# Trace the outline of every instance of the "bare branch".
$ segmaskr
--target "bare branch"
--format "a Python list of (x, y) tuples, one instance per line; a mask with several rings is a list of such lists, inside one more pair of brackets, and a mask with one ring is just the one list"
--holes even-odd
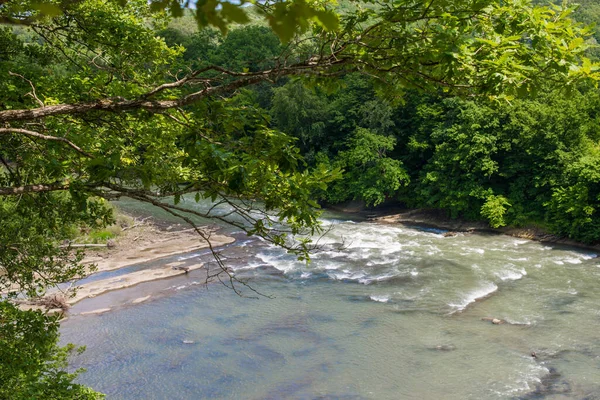
[(45, 105), (37, 96), (36, 92), (35, 87), (32, 82), (32, 81), (24, 77), (23, 75), (15, 73), (8, 71), (8, 74), (12, 76), (16, 76), (28, 82), (32, 89), (32, 91), (26, 94), (34, 98), (42, 108), (46, 106)]
[(58, 137), (46, 135), (41, 134), (37, 132), (19, 128), (0, 128), (0, 134), (15, 133), (50, 141), (56, 141), (61, 142), (66, 144), (75, 150), (82, 155), (88, 158), (93, 158), (93, 156), (86, 152), (76, 145), (67, 139), (63, 137)]
[(46, 184), (30, 185), (26, 185), (18, 187), (0, 187), (0, 196), (17, 195), (27, 193), (52, 192), (50, 191), (63, 191), (69, 189), (69, 184), (63, 184), (57, 183), (55, 184)]

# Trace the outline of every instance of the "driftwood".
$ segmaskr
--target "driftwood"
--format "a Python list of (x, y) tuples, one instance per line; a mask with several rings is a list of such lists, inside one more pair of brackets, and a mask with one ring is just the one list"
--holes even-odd
[(110, 247), (106, 244), (67, 244), (59, 246), (61, 248), (79, 248), (98, 247)]
[(144, 218), (138, 222), (136, 222), (131, 226), (129, 226), (122, 228), (122, 231), (126, 231), (130, 229), (132, 229), (145, 224), (146, 223), (144, 222), (153, 217), (147, 217), (145, 218)]

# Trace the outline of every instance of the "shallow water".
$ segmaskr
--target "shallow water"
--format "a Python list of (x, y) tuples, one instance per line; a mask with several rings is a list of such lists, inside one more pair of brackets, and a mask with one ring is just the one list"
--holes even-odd
[[(196, 399), (200, 398), (291, 399), (533, 399), (600, 399), (600, 290), (600, 259), (590, 252), (495, 235), (461, 235), (445, 238), (441, 231), (329, 219), (332, 229), (321, 241), (323, 247), (308, 265), (258, 240), (243, 241), (222, 251), (238, 277), (249, 279), (254, 289), (274, 298), (242, 298), (220, 284), (202, 286), (193, 273), (108, 294), (79, 303), (72, 312), (99, 308), (106, 302), (121, 304), (108, 314), (72, 317), (62, 325), (63, 341), (87, 345), (87, 351), (73, 359), (73, 366), (87, 368), (80, 381), (108, 394), (108, 399)], [(210, 261), (203, 253), (176, 256), (187, 262)], [(130, 304), (131, 299), (153, 293), (153, 299), (135, 306)], [(508, 321), (498, 326), (481, 319), (490, 317)]]

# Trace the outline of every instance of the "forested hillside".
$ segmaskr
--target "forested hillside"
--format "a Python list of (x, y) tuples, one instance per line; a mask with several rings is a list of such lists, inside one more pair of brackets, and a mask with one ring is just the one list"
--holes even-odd
[[(359, 73), (351, 73), (329, 81), (326, 85), (291, 79), (276, 85), (263, 84), (236, 95), (236, 101), (261, 110), (269, 119), (270, 126), (296, 138), (295, 143), (309, 167), (321, 165), (342, 170), (344, 175), (325, 190), (313, 194), (322, 201), (332, 204), (354, 199), (362, 200), (371, 207), (387, 201), (413, 208), (436, 208), (446, 210), (451, 217), (488, 221), (492, 227), (534, 225), (559, 235), (588, 243), (600, 240), (600, 128), (598, 117), (599, 96), (596, 87), (581, 85), (565, 90), (550, 83), (522, 98), (494, 101), (451, 96), (443, 92), (409, 90), (400, 97), (391, 97), (382, 90), (378, 79)], [(185, 19), (173, 21), (169, 28), (161, 32), (167, 43), (185, 48), (183, 60), (200, 65), (220, 64), (227, 68), (254, 71), (273, 67), (275, 58), (284, 48), (271, 30), (263, 26), (251, 26), (235, 29), (225, 38), (214, 30), (188, 32)], [(573, 15), (587, 23), (600, 21), (599, 8), (591, 1), (578, 9)], [(592, 45), (587, 51), (593, 59), (596, 49)]]

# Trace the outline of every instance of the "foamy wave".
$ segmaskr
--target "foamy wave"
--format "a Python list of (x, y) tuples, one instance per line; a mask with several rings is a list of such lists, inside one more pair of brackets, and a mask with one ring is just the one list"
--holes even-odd
[(483, 255), (485, 252), (485, 250), (480, 248), (461, 247), (461, 249), (466, 253), (461, 253), (461, 255), (466, 255), (475, 253)]
[(343, 258), (347, 257), (347, 253), (340, 251), (320, 251), (322, 252), (315, 253), (312, 257), (313, 259), (328, 258)]
[(380, 296), (372, 295), (371, 294), (370, 299), (376, 302), (386, 303), (389, 302), (390, 298), (389, 296)]
[(563, 261), (570, 264), (581, 264), (582, 262), (582, 260), (581, 259), (573, 258), (567, 258), (569, 259), (564, 259)]
[(354, 281), (355, 280), (359, 281), (367, 275), (363, 271), (355, 272), (347, 270), (340, 271), (334, 269), (326, 271), (329, 277), (335, 280), (350, 280)]
[(470, 304), (482, 298), (486, 297), (495, 292), (498, 288), (498, 286), (490, 282), (486, 282), (484, 286), (468, 293), (465, 295), (460, 303), (451, 303), (448, 305), (455, 308), (459, 311), (463, 310)]
[[(542, 377), (551, 371), (543, 365), (532, 362), (528, 362), (528, 364), (511, 383), (503, 382), (504, 388), (500, 389), (492, 389), (492, 391), (504, 398), (508, 396), (512, 397), (520, 393), (525, 393), (533, 390), (530, 384), (536, 384), (540, 383)], [(531, 360), (531, 357), (527, 358)]]
[(381, 276), (373, 277), (362, 278), (358, 279), (358, 282), (367, 285), (377, 282), (379, 282), (386, 281), (390, 279), (398, 276), (398, 274), (396, 273), (390, 273)]
[(507, 269), (509, 270), (504, 270), (496, 272), (495, 275), (503, 281), (512, 280), (518, 280), (522, 278), (523, 276), (527, 275), (527, 272), (523, 269), (519, 270)]
[(508, 257), (508, 260), (513, 261), (528, 261), (528, 258), (527, 257), (515, 258)]
[[(366, 264), (368, 266), (389, 265), (393, 265), (398, 262), (401, 258), (407, 258), (405, 257), (390, 257), (376, 258), (374, 257), (369, 260)], [(407, 252), (408, 254), (406, 255), (414, 255), (414, 252)]]
[(506, 322), (507, 322), (512, 325), (525, 325), (529, 326), (533, 324), (532, 323), (530, 320), (517, 320), (509, 318), (505, 318)]

